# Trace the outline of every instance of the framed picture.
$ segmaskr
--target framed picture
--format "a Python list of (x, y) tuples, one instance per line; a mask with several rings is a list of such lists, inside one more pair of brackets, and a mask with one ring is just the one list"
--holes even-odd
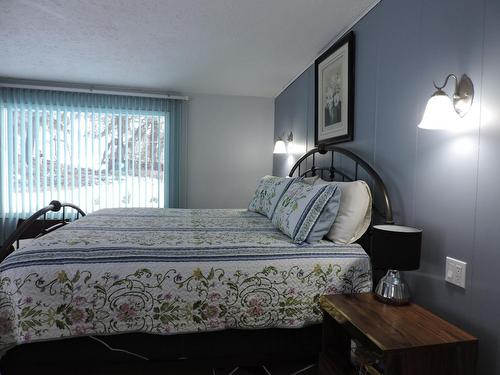
[(351, 31), (332, 46), (315, 61), (315, 145), (338, 143), (353, 140), (354, 108), (354, 33)]

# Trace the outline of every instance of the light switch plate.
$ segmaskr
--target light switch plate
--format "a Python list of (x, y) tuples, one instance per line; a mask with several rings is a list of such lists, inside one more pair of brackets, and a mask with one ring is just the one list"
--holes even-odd
[(450, 257), (446, 257), (446, 261), (445, 280), (448, 282), (458, 286), (465, 289), (466, 279), (466, 269), (467, 263)]

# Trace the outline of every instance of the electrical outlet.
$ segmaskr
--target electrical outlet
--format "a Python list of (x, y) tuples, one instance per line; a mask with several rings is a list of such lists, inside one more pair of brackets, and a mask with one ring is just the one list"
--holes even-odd
[(458, 286), (465, 289), (466, 279), (466, 269), (467, 263), (450, 257), (446, 257), (446, 261), (445, 280), (448, 282)]

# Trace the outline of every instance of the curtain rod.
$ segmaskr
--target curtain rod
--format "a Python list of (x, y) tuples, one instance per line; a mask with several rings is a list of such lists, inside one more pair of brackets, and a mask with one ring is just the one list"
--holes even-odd
[(99, 88), (93, 88), (91, 85), (89, 88), (77, 87), (60, 86), (34, 82), (26, 83), (20, 81), (16, 82), (5, 82), (0, 81), (0, 87), (20, 88), (46, 90), (59, 91), (76, 92), (85, 93), (102, 94), (117, 95), (132, 96), (145, 97), (180, 100), (189, 100), (188, 96), (164, 94), (142, 91), (132, 91), (116, 89), (107, 89), (103, 87)]

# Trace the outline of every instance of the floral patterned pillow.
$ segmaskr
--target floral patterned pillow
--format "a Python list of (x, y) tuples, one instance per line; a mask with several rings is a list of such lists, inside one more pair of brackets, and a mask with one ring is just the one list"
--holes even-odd
[(281, 197), (288, 187), (297, 179), (295, 178), (290, 178), (271, 176), (267, 175), (262, 178), (256, 190), (253, 198), (249, 205), (248, 210), (266, 215), (271, 220), (277, 204)]
[(275, 210), (273, 218), (273, 224), (296, 243), (309, 242), (315, 242), (321, 240), (331, 227), (336, 217), (340, 201), (341, 189), (336, 185), (312, 185), (302, 182), (298, 182), (291, 185), (282, 196)]

